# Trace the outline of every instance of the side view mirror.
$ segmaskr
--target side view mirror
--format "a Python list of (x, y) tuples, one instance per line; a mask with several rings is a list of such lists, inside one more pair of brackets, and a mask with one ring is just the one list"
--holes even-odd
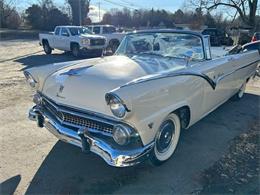
[(69, 36), (69, 34), (65, 33), (63, 33), (62, 36), (70, 37)]

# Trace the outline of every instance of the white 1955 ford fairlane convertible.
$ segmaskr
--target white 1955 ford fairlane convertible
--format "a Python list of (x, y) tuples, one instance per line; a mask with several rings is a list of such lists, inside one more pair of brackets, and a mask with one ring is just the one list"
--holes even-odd
[(36, 105), (29, 110), (29, 118), (37, 123), (39, 127), (44, 127), (60, 139), (71, 144), (81, 147), (84, 152), (92, 152), (100, 156), (110, 165), (118, 167), (129, 166), (139, 163), (148, 158), (156, 165), (163, 163), (173, 155), (179, 140), (181, 129), (186, 129), (232, 97), (238, 99), (242, 98), (247, 81), (255, 74), (256, 66), (260, 59), (258, 51), (250, 51), (232, 55), (228, 55), (212, 59), (209, 41), (209, 37), (190, 31), (162, 30), (151, 30), (130, 33), (126, 36), (113, 56), (90, 59), (71, 62), (59, 63), (28, 69), (24, 73), (26, 78), (31, 87), (36, 91), (33, 100)]

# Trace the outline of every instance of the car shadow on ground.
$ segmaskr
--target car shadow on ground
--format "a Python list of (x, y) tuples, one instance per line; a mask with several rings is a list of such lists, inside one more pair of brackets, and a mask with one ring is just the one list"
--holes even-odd
[(21, 180), (21, 175), (17, 175), (15, 176), (10, 178), (0, 184), (0, 193), (3, 194), (14, 194), (15, 191)]
[(101, 159), (93, 154), (88, 155), (81, 153), (80, 149), (71, 145), (58, 141), (54, 146), (42, 163), (31, 182), (27, 190), (26, 194), (75, 194), (80, 193), (87, 194), (109, 194), (115, 192), (123, 194), (153, 194), (158, 193), (162, 194), (175, 193), (180, 194), (192, 192), (196, 187), (200, 186), (199, 178), (202, 171), (211, 165), (224, 154), (229, 142), (236, 136), (245, 131), (259, 118), (259, 96), (250, 94), (246, 94), (242, 100), (237, 102), (229, 101), (223, 105), (186, 131), (183, 131), (179, 145), (173, 157), (164, 164), (159, 167), (155, 167), (146, 162), (134, 167), (124, 168), (114, 168), (109, 166)]
[[(39, 55), (39, 52), (36, 52), (35, 55), (27, 55), (20, 57), (16, 59), (12, 59), (16, 62), (18, 62), (25, 67), (19, 70), (23, 71), (26, 70), (26, 69), (34, 67), (38, 67), (43, 66), (49, 64), (66, 62), (71, 61), (82, 60), (86, 59), (95, 58), (96, 56), (87, 55), (85, 54), (81, 54), (81, 56), (77, 57), (72, 56), (71, 52), (62, 52), (54, 53), (50, 55), (43, 54), (42, 51)], [(106, 54), (106, 56), (111, 55), (113, 54)]]
[(21, 70), (22, 71), (32, 67), (39, 67), (45, 65), (54, 63), (58, 63), (70, 61), (79, 60), (84, 58), (76, 58), (66, 52), (63, 53), (57, 53), (49, 55), (43, 54), (30, 55), (16, 59), (15, 62), (19, 62), (20, 64), (24, 66)]

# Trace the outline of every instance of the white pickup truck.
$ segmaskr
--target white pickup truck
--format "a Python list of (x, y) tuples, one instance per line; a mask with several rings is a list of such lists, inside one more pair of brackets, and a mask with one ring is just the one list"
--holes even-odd
[(112, 25), (90, 25), (86, 27), (92, 32), (97, 35), (101, 35), (105, 37), (106, 37), (107, 43), (107, 48), (111, 50), (113, 54), (115, 52), (123, 38), (124, 38), (126, 34), (124, 33), (122, 33), (116, 32), (116, 27)]
[(76, 57), (78, 57), (83, 51), (89, 55), (100, 56), (102, 55), (103, 50), (106, 46), (106, 38), (102, 36), (92, 34), (87, 28), (79, 26), (57, 26), (54, 31), (55, 32), (49, 33), (40, 33), (39, 36), (40, 41), (40, 45), (42, 45), (44, 50), (46, 54), (51, 54), (53, 49), (57, 49), (65, 51), (72, 51), (72, 54)]

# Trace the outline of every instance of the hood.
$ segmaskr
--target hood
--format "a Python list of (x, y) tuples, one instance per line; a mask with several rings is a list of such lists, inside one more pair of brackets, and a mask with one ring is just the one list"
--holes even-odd
[(90, 60), (86, 60), (83, 62), (57, 70), (47, 77), (42, 92), (47, 96), (57, 102), (63, 104), (94, 111), (109, 115), (112, 115), (105, 101), (105, 94), (118, 87), (137, 78), (143, 77), (165, 71), (174, 69), (179, 70), (185, 67), (183, 64), (172, 61), (157, 58), (139, 57), (135, 56), (131, 58), (124, 56), (110, 56), (112, 57), (98, 58)]

